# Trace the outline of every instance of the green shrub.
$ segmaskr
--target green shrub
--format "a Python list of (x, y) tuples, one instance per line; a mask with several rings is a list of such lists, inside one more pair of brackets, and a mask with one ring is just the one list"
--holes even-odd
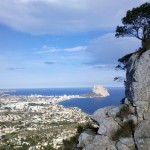
[(67, 150), (71, 150), (76, 147), (77, 143), (78, 143), (78, 139), (79, 135), (77, 133), (76, 135), (72, 137), (69, 139), (63, 140), (63, 148), (60, 149)]
[(77, 130), (78, 135), (79, 134), (83, 132), (84, 130), (84, 126), (78, 125)]
[(89, 123), (87, 123), (85, 127), (85, 129), (90, 129), (92, 132), (97, 133), (99, 128), (100, 127), (94, 127), (93, 124)]
[(0, 146), (0, 150), (15, 150), (15, 149), (13, 144), (8, 144), (6, 145)]
[(89, 129), (95, 133), (97, 133), (97, 132), (99, 128), (97, 126), (97, 128), (92, 125), (94, 124), (90, 123), (89, 123), (82, 125), (78, 125), (77, 129), (77, 133), (79, 133), (79, 134), (86, 130), (87, 129)]
[(143, 46), (146, 50), (150, 49), (150, 39), (146, 41), (143, 45)]
[(144, 47), (140, 47), (139, 49), (132, 53), (130, 53), (126, 55), (121, 58), (118, 59), (119, 64), (116, 66), (116, 70), (117, 69), (125, 70), (127, 68), (128, 62), (131, 57), (133, 54), (137, 54), (138, 58), (146, 51), (150, 48), (150, 41), (146, 42)]
[(121, 58), (118, 59), (118, 61), (124, 64), (126, 64), (126, 63), (130, 58), (133, 54), (134, 53), (130, 53), (126, 55)]
[(43, 147), (43, 150), (55, 150), (52, 146), (48, 144), (48, 145)]
[(120, 129), (119, 127), (117, 131), (113, 131), (112, 134), (112, 140), (116, 141), (117, 140), (122, 137), (131, 137), (133, 134), (135, 130), (136, 126), (132, 120), (130, 120), (126, 122), (121, 125), (121, 127)]
[(131, 115), (131, 110), (129, 106), (125, 104), (123, 104), (120, 109), (119, 114), (118, 112), (117, 117), (120, 117), (122, 121), (125, 117), (126, 119), (130, 113)]
[(94, 128), (92, 124), (90, 123), (86, 123), (88, 124), (82, 124), (78, 125), (77, 130), (77, 134), (69, 139), (67, 139), (63, 140), (63, 147), (62, 147), (57, 150), (82, 150), (82, 148), (77, 148), (76, 146), (78, 142), (79, 135), (87, 129), (91, 129), (92, 131), (97, 132), (97, 128)]
[(125, 98), (122, 98), (120, 102), (121, 104), (125, 104), (125, 99), (127, 98), (123, 97)]

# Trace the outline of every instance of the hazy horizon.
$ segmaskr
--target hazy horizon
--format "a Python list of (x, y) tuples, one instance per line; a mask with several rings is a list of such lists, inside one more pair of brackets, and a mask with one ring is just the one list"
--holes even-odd
[[(59, 89), (63, 88), (61, 89), (65, 88), (67, 89), (68, 88), (93, 88), (93, 86), (78, 86), (74, 87), (76, 86), (72, 87), (74, 86), (70, 87), (69, 86), (67, 87), (63, 86), (65, 87), (61, 86), (63, 87), (23, 87), (9, 88), (0, 88), (0, 90), (6, 89), (7, 90), (13, 90), (17, 89), (15, 90), (20, 89), (54, 89), (57, 88), (55, 89), (59, 88), (57, 89), (61, 88)], [(102, 86), (105, 88), (124, 88), (124, 86)]]

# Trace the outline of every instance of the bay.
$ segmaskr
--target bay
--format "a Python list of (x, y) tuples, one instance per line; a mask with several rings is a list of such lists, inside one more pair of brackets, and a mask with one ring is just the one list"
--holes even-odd
[(107, 88), (110, 94), (110, 96), (101, 98), (81, 98), (73, 99), (61, 102), (59, 104), (64, 106), (65, 107), (78, 107), (84, 111), (84, 112), (89, 114), (93, 114), (97, 109), (109, 106), (116, 106), (120, 105), (120, 101), (125, 97), (124, 94), (124, 88), (114, 88), (110, 87), (112, 88)]
[[(93, 114), (97, 109), (102, 108), (108, 106), (116, 106), (120, 105), (120, 102), (123, 97), (124, 99), (124, 88), (120, 87), (109, 87), (107, 88), (110, 94), (110, 96), (101, 98), (80, 98), (72, 99), (60, 102), (59, 104), (64, 106), (65, 107), (76, 107), (80, 108), (83, 111), (88, 114)], [(47, 96), (54, 95), (52, 96), (69, 95), (76, 95), (85, 94), (90, 92), (92, 88), (88, 87), (86, 88), (42, 88), (24, 89), (16, 89), (15, 88), (16, 92), (7, 92), (7, 94), (14, 95), (25, 95), (23, 96), (32, 95), (40, 95)]]

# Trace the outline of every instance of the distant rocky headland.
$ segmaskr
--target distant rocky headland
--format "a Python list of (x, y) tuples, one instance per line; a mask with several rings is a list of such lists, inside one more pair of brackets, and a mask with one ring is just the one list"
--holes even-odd
[(107, 89), (100, 85), (95, 85), (92, 89), (92, 91), (90, 93), (81, 95), (81, 96), (86, 97), (94, 98), (95, 97), (106, 97), (110, 95)]

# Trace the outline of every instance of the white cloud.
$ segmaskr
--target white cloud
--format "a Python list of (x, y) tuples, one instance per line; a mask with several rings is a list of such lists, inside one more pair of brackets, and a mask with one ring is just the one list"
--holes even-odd
[(33, 49), (33, 53), (38, 54), (51, 53), (57, 52), (61, 50), (55, 47), (51, 47), (46, 45), (44, 45), (40, 48), (35, 48)]
[(41, 53), (44, 52), (42, 53), (49, 52), (57, 52), (61, 50), (55, 47), (51, 47), (46, 45), (43, 45), (42, 48), (43, 51), (40, 51)]
[(116, 66), (113, 64), (101, 64), (95, 63), (97, 64), (90, 62), (92, 63), (89, 62), (85, 63), (87, 62), (83, 63), (83, 65), (86, 65), (96, 69), (109, 69), (107, 68), (112, 69), (114, 69)]
[(74, 52), (85, 51), (87, 48), (87, 46), (79, 46), (68, 48), (61, 48), (46, 46), (48, 45), (43, 45), (41, 49), (42, 50), (34, 49), (34, 53), (40, 54), (45, 53), (51, 53), (64, 51), (67, 52)]
[(33, 0), (0, 0), (0, 23), (8, 26), (14, 29), (32, 34), (55, 34), (80, 32), (97, 30), (104, 28), (112, 28), (119, 24), (121, 19), (125, 14), (125, 12), (133, 7), (136, 7), (143, 3), (147, 1), (147, 0), (134, 1), (130, 1), (122, 0), (118, 2), (118, 0), (93, 0), (95, 1), (89, 0)]
[(65, 51), (70, 52), (74, 52), (83, 51), (87, 49), (87, 46), (76, 46), (78, 47), (68, 48), (62, 49)]

